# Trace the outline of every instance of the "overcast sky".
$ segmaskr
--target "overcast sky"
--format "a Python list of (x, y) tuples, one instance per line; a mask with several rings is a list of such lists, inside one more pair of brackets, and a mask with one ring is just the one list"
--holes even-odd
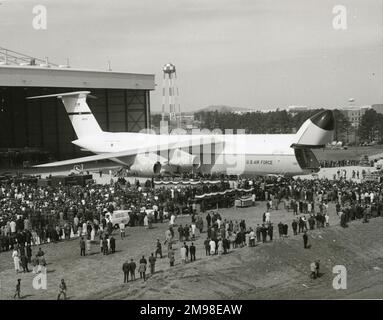
[[(175, 63), (177, 70), (181, 108), (186, 111), (214, 104), (266, 109), (294, 105), (308, 105), (314, 107), (334, 107), (347, 105), (348, 98), (354, 98), (356, 105), (383, 103), (383, 0), (272, 0), (89, 0), (44, 0), (0, 0), (0, 32), (1, 46), (38, 57), (48, 56), (53, 63), (65, 64), (68, 57), (73, 68), (107, 69), (107, 61), (111, 60), (113, 70), (140, 73), (155, 73), (157, 88), (151, 95), (152, 110), (159, 110), (161, 105), (162, 67), (167, 62)], [(32, 25), (33, 7), (39, 3), (47, 7), (47, 30), (35, 30)], [(334, 30), (332, 23), (334, 16), (333, 7), (339, 4), (347, 7), (347, 30)]]

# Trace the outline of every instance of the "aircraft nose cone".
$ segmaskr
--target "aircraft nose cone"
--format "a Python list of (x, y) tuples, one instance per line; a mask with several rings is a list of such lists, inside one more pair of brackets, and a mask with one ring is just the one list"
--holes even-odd
[(335, 121), (333, 113), (331, 110), (325, 110), (316, 114), (310, 118), (311, 122), (322, 129), (329, 131), (334, 130), (335, 125)]

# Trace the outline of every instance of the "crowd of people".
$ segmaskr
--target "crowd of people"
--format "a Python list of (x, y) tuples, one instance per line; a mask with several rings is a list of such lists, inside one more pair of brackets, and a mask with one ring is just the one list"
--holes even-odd
[[(196, 211), (196, 203), (195, 196), (199, 194), (214, 192), (241, 187), (245, 184), (242, 180), (235, 182), (222, 179), (219, 183), (202, 183), (190, 185), (160, 186), (155, 186), (152, 180), (147, 180), (144, 184), (137, 181), (132, 185), (124, 180), (110, 185), (64, 186), (39, 186), (34, 182), (0, 182), (0, 251), (11, 250), (15, 244), (28, 243), (35, 245), (69, 239), (78, 236), (90, 237), (92, 242), (97, 232), (112, 228), (105, 217), (105, 213), (117, 210), (129, 210), (130, 219), (129, 226), (141, 226), (154, 223), (161, 223), (172, 215), (187, 214)], [(149, 208), (154, 214), (147, 214)], [(204, 177), (208, 179), (212, 177)]]
[(319, 162), (321, 167), (326, 168), (335, 167), (354, 166), (362, 166), (360, 165), (374, 166), (374, 161), (369, 161), (353, 160), (345, 159), (343, 160), (320, 160)]
[[(330, 201), (339, 201), (343, 207), (342, 212), (354, 211), (355, 203), (364, 199), (366, 193), (371, 194), (374, 200), (366, 210), (372, 211), (381, 210), (382, 196), (379, 182), (368, 182), (358, 183), (348, 180), (342, 171), (338, 170), (336, 180), (319, 179), (311, 180), (300, 180), (276, 178), (272, 181), (243, 179), (236, 181), (223, 181), (219, 184), (204, 184), (180, 186), (163, 186), (155, 187), (150, 180), (143, 184), (116, 183), (112, 185), (69, 186), (43, 187), (25, 183), (9, 183), (0, 185), (0, 251), (11, 250), (15, 244), (25, 243), (33, 245), (73, 238), (75, 236), (89, 237), (92, 242), (96, 234), (105, 230), (111, 233), (112, 225), (105, 217), (105, 213), (117, 210), (130, 210), (130, 226), (143, 226), (149, 223), (162, 223), (166, 218), (184, 213), (193, 214), (197, 208), (195, 196), (201, 187), (206, 193), (213, 190), (242, 188), (251, 190), (254, 201), (267, 200), (267, 206), (277, 208), (282, 201), (287, 209), (311, 214), (314, 210), (322, 215), (324, 206)], [(199, 202), (203, 213), (207, 209), (204, 200)], [(220, 197), (220, 201), (234, 196), (229, 195)], [(360, 172), (354, 171), (351, 177), (357, 177)], [(154, 214), (148, 214), (146, 209), (150, 209)], [(357, 216), (351, 213), (351, 217)], [(318, 210), (313, 209), (316, 205)]]
[[(170, 268), (176, 264), (176, 257), (180, 258), (181, 264), (193, 262), (198, 258), (202, 258), (203, 254), (197, 254), (197, 241), (205, 248), (205, 256), (228, 254), (231, 250), (247, 246), (251, 247), (273, 240), (275, 225), (280, 238), (303, 234), (304, 248), (309, 248), (307, 233), (317, 228), (324, 228), (330, 226), (329, 203), (333, 205), (342, 227), (347, 227), (350, 222), (358, 219), (365, 223), (372, 217), (383, 216), (383, 191), (379, 182), (373, 181), (357, 181), (344, 177), (341, 172), (335, 180), (325, 179), (308, 179), (276, 178), (242, 179), (235, 181), (223, 180), (221, 187), (252, 189), (253, 201), (265, 201), (265, 209), (260, 224), (252, 225), (247, 221), (225, 218), (216, 210), (207, 212), (206, 216), (197, 213), (194, 198), (195, 192), (194, 188), (203, 186), (154, 186), (153, 180), (142, 184), (117, 183), (110, 185), (39, 187), (25, 183), (0, 184), (0, 247), (2, 251), (12, 250), (12, 257), (16, 272), (29, 272), (28, 264), (32, 264), (34, 273), (42, 272), (46, 264), (44, 252), (40, 248), (36, 254), (32, 253), (34, 245), (80, 236), (80, 256), (88, 255), (92, 244), (98, 236), (101, 254), (108, 255), (116, 252), (116, 243), (114, 226), (105, 217), (105, 213), (120, 209), (131, 209), (130, 226), (147, 225), (148, 215), (145, 208), (149, 208), (154, 212), (150, 216), (154, 223), (169, 223), (169, 227), (166, 231), (164, 241), (157, 239), (154, 250), (139, 260), (137, 265), (133, 258), (123, 264), (124, 282), (135, 280), (136, 270), (144, 281), (147, 279), (146, 271), (149, 264), (151, 274), (155, 273), (156, 260), (167, 256)], [(274, 221), (273, 213), (282, 207), (291, 214), (292, 223)], [(177, 216), (186, 211), (190, 216), (190, 224), (177, 224)], [(121, 238), (124, 239), (124, 228), (120, 227)], [(163, 246), (167, 248), (167, 254), (163, 253)]]
[[(271, 217), (274, 210), (278, 210), (281, 204), (287, 211), (292, 213), (291, 231), (289, 235), (289, 224), (280, 222), (277, 224), (279, 237), (284, 238), (290, 235), (295, 236), (302, 234), (304, 249), (310, 248), (308, 233), (315, 229), (330, 227), (330, 218), (328, 213), (329, 203), (333, 203), (341, 226), (346, 227), (351, 221), (360, 219), (363, 223), (368, 222), (370, 218), (383, 215), (383, 194), (380, 183), (374, 182), (359, 183), (342, 179), (333, 181), (325, 179), (307, 180), (292, 180), (276, 183), (264, 190), (264, 200), (266, 200), (266, 209), (262, 217), (262, 224), (251, 226), (244, 220), (239, 221), (222, 218), (218, 212), (208, 212), (205, 219), (207, 224), (206, 237), (203, 243), (206, 256), (227, 254), (230, 250), (245, 246), (253, 247), (257, 244), (273, 241), (274, 235), (274, 222)], [(196, 237), (195, 230), (199, 230), (200, 237), (203, 229), (203, 221), (199, 215), (192, 215), (192, 221), (190, 225), (179, 225), (177, 229), (181, 263), (184, 264), (195, 260), (195, 247), (194, 242), (189, 246), (187, 241), (195, 241)], [(174, 245), (177, 241), (173, 228), (171, 225), (165, 236), (168, 247), (169, 266), (174, 266)], [(314, 278), (318, 277), (319, 271), (319, 260), (315, 260), (315, 274), (310, 275)]]

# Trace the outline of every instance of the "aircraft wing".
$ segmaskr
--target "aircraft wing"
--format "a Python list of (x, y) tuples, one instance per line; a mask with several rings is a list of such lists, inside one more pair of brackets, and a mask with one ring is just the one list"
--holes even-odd
[[(109, 159), (113, 161), (118, 162), (118, 158), (125, 158), (129, 156), (134, 156), (138, 154), (178, 149), (196, 146), (208, 145), (215, 144), (221, 142), (217, 137), (211, 136), (203, 136), (183, 135), (178, 138), (173, 141), (165, 139), (165, 141), (149, 146), (127, 149), (123, 151), (106, 153), (72, 159), (37, 165), (33, 167), (53, 167), (77, 164), (80, 163), (90, 162)], [(172, 137), (171, 135), (168, 137)], [(173, 136), (175, 138), (177, 137)]]

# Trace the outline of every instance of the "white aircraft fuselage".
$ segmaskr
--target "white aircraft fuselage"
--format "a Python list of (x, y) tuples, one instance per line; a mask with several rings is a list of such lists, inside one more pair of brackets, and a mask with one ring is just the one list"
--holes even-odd
[[(197, 155), (201, 158), (201, 164), (198, 170), (204, 173), (220, 173), (238, 175), (256, 175), (279, 174), (297, 175), (316, 172), (318, 167), (315, 158), (311, 158), (314, 163), (305, 168), (299, 166), (296, 156), (296, 150), (290, 146), (296, 142), (296, 134), (270, 134), (266, 135), (258, 134), (232, 134), (228, 135), (213, 135), (213, 140), (218, 141), (213, 148), (209, 145), (205, 146), (191, 147), (192, 150), (182, 149), (187, 152)], [(78, 146), (93, 153), (102, 154), (119, 152), (136, 147), (138, 145), (141, 147), (156, 145), (167, 139), (170, 143), (174, 141), (187, 140), (188, 136), (161, 135), (141, 133), (128, 133), (124, 132), (118, 133), (103, 132), (101, 134), (83, 139), (79, 139), (72, 142)], [(193, 137), (202, 141), (212, 138), (212, 135), (193, 135)], [(122, 163), (127, 166), (131, 166), (131, 158), (127, 156), (126, 160), (119, 158)], [(158, 153), (162, 158), (167, 160), (169, 157), (167, 150)], [(171, 171), (163, 162), (163, 169)]]
[(321, 111), (305, 121), (296, 134), (204, 134), (200, 133), (191, 135), (181, 134), (164, 134), (121, 132), (106, 132), (102, 130), (85, 100), (90, 92), (86, 91), (41, 96), (32, 98), (58, 97), (62, 100), (78, 139), (71, 142), (82, 148), (96, 155), (39, 165), (36, 167), (50, 167), (89, 162), (109, 159), (125, 167), (133, 174), (145, 176), (157, 175), (163, 172), (200, 171), (204, 173), (220, 173), (232, 175), (258, 175), (277, 174), (294, 175), (310, 173), (319, 171), (319, 164), (311, 149), (319, 148), (332, 141), (334, 126), (334, 120), (333, 113), (328, 110)]

